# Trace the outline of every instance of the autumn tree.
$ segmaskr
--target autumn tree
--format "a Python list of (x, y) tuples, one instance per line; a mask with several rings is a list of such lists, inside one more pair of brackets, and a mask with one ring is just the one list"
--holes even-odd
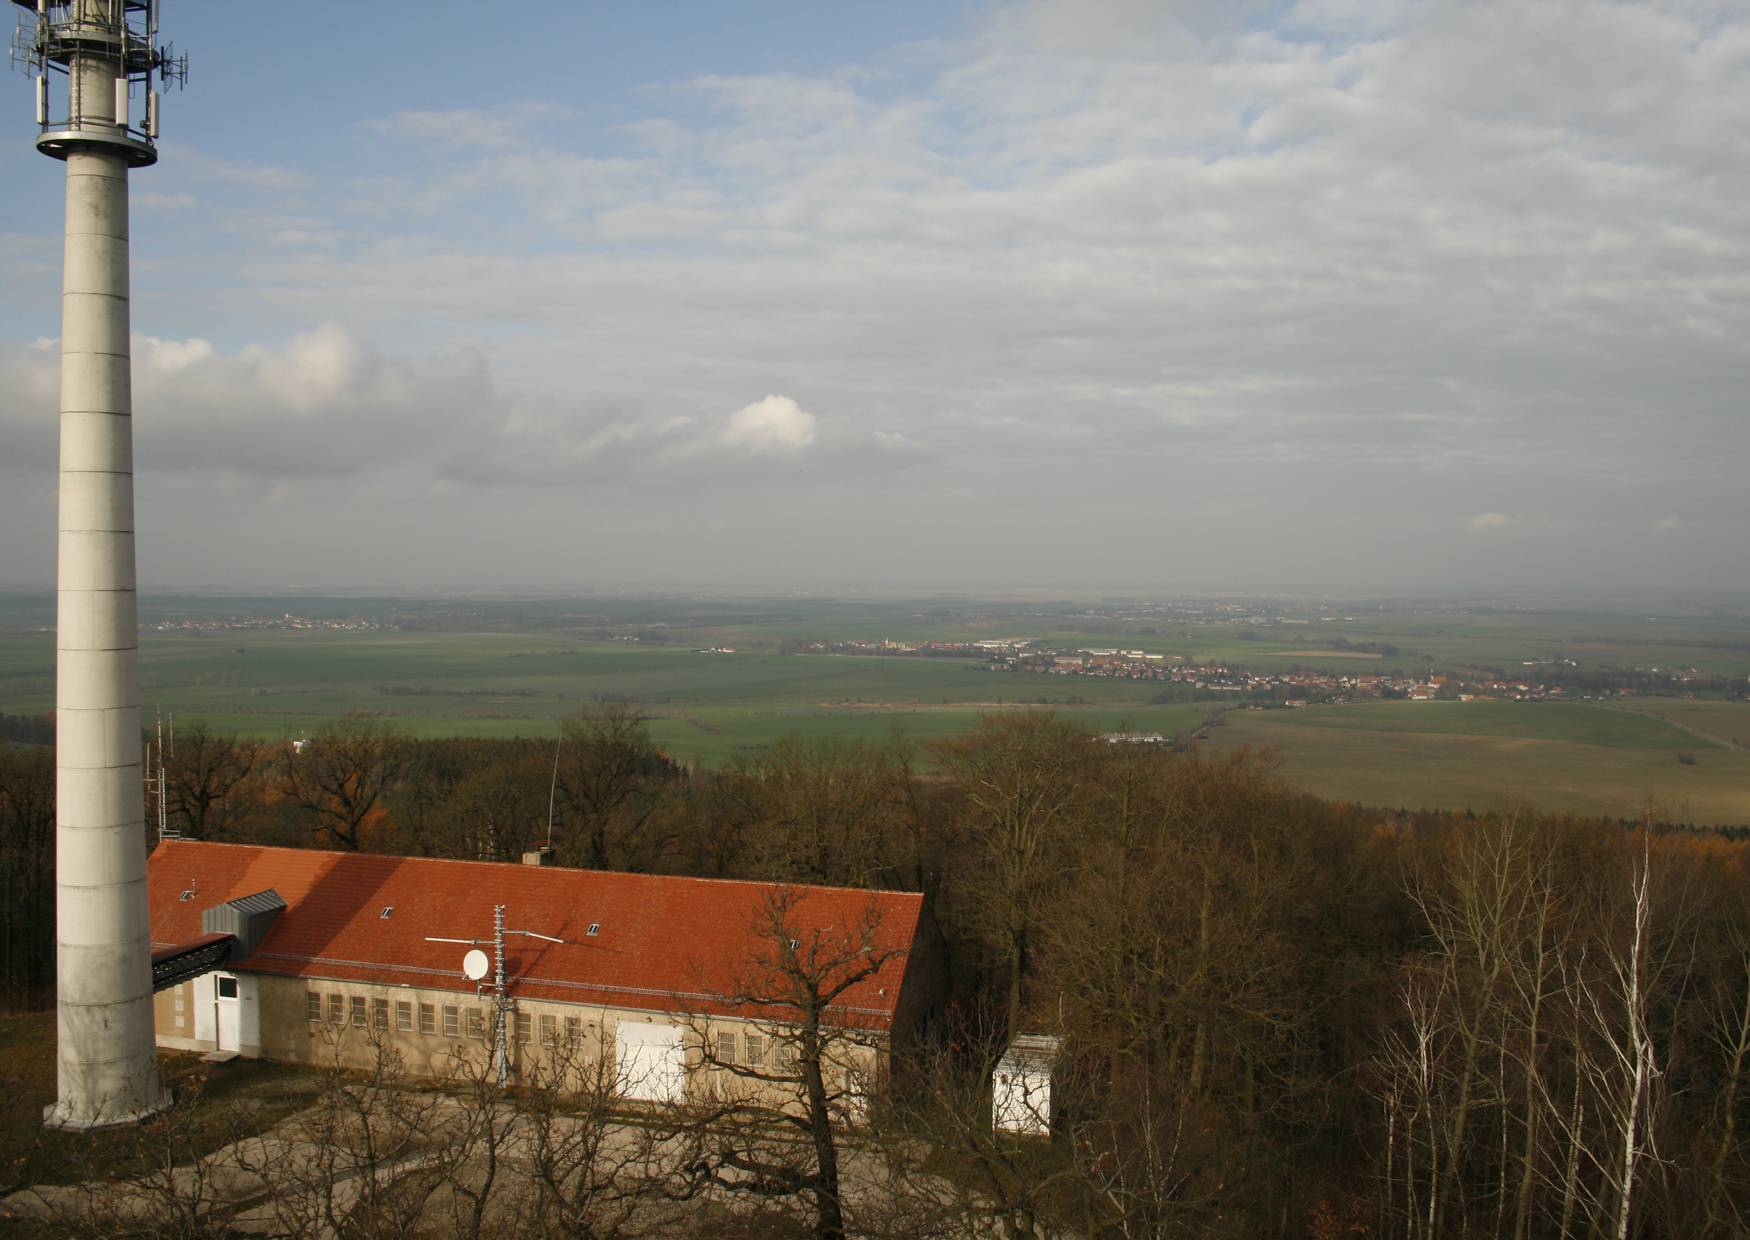
[(363, 715), (347, 715), (318, 730), (298, 752), (287, 752), (282, 769), (285, 797), (301, 814), (307, 829), (329, 845), (346, 850), (360, 850), (369, 827), (386, 816), (386, 797), (401, 773), (407, 754), (404, 738), (387, 724)]

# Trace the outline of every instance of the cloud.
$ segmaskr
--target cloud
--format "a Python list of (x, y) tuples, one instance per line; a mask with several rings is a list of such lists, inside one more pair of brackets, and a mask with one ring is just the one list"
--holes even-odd
[[(204, 338), (173, 340), (134, 336), (134, 437), (137, 462), (147, 469), (225, 471), (265, 477), (339, 476), (421, 469), (437, 446), (467, 429), (471, 413), (494, 403), (486, 365), (479, 352), (462, 349), (427, 358), (390, 358), (357, 333), (332, 322), (294, 336), (278, 346), (250, 345), (226, 355)], [(15, 397), (0, 406), (0, 435), (22, 450), (0, 456), (23, 472), (53, 466), (53, 411), (58, 405), (58, 358), (54, 350), (0, 350), (0, 376)]]
[(720, 442), (726, 445), (760, 451), (799, 452), (814, 442), (816, 435), (816, 415), (801, 409), (794, 399), (775, 394), (743, 407), (732, 414), (719, 436)]
[[(365, 126), (376, 142), (285, 147), (283, 168), (233, 164), (166, 144), (164, 168), (185, 177), (196, 207), (143, 217), (135, 264), (136, 323), (157, 336), (135, 346), (141, 455), (161, 468), (211, 467), (279, 481), (287, 510), (331, 505), (334, 486), (417, 478), (460, 511), (566, 522), (601, 496), (684, 578), (692, 502), (740, 532), (783, 510), (826, 539), (825, 561), (878, 541), (951, 574), (951, 547), (983, 530), (1023, 581), (1064, 574), (1135, 589), (1302, 584), (1462, 588), (1449, 569), (1488, 542), (1488, 584), (1681, 578), (1701, 584), (1750, 576), (1750, 491), (1739, 482), (1750, 439), (1743, 410), (1750, 259), (1750, 29), (1742, 10), (1696, 2), (1474, 5), (1451, 0), (1300, 0), (1290, 5), (1027, 0), (990, 7), (913, 45), (809, 56), (819, 72), (735, 73), (733, 48), (684, 70), (631, 58), (585, 103), (529, 73), (526, 106), (399, 113)], [(0, 346), (0, 471), (53, 457), (54, 360)], [(0, 237), (0, 284), (21, 341), (45, 330), (59, 252), (33, 223)], [(1684, 499), (1682, 557), (1649, 527), (1673, 495)], [(264, 96), (263, 129), (304, 132), (309, 119)], [(1163, 538), (1189, 510), (1224, 514), (1197, 538)], [(809, 409), (776, 394), (738, 410), (724, 393), (802, 392)], [(496, 574), (497, 558), (463, 547), (453, 562)], [(337, 99), (349, 119), (372, 105)]]
[(153, 371), (172, 373), (214, 357), (214, 346), (204, 338), (192, 337), (183, 341), (165, 340), (135, 333), (131, 341), (132, 355), (136, 363)]
[(1653, 530), (1664, 532), (1674, 531), (1680, 528), (1683, 524), (1679, 517), (1671, 514), (1653, 522)]

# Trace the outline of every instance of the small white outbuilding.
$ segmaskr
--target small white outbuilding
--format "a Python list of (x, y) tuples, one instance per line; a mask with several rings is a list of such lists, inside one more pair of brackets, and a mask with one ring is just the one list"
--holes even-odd
[(992, 1082), (992, 1124), (995, 1131), (1044, 1136), (1050, 1133), (1053, 1116), (1052, 1074), (1060, 1049), (1060, 1040), (1054, 1036), (1022, 1034), (1015, 1037), (994, 1070)]

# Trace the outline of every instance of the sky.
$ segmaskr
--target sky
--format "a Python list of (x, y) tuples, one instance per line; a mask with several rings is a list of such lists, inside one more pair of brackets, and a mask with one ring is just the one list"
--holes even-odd
[[(1425, 0), (782, 3), (250, 4), (170, 0), (164, 33), (190, 54), (189, 87), (166, 98), (158, 165), (132, 174), (133, 370), (141, 589), (589, 592), (604, 589), (1403, 594), (1547, 591), (1708, 596), (1750, 583), (1750, 4)], [(29, 83), (0, 78), (0, 418), (0, 587), (52, 585), (63, 167), (34, 151)]]

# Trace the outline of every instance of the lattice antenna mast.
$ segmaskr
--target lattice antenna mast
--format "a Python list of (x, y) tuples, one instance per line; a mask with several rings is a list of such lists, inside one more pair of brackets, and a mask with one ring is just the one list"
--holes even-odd
[[(476, 995), (490, 991), (495, 997), (494, 1012), (493, 1053), (498, 1085), (502, 1087), (508, 1083), (509, 1074), (507, 1025), (514, 1012), (514, 1003), (509, 996), (505, 966), (505, 935), (519, 935), (559, 945), (565, 944), (561, 939), (525, 929), (507, 929), (504, 925), (505, 904), (494, 905), (494, 930), (492, 939), (467, 939), (447, 937), (425, 936), (425, 941), (468, 945), (474, 949), (464, 955), (463, 974), (476, 983)], [(490, 959), (478, 948), (489, 947), (493, 950)], [(493, 976), (491, 983), (484, 980), (489, 968)]]
[[(145, 789), (155, 808), (157, 823), (157, 839), (160, 844), (166, 839), (181, 839), (181, 831), (171, 831), (168, 825), (166, 752), (166, 729), (165, 718), (161, 712), (155, 712), (155, 742), (148, 742), (145, 749), (145, 762), (146, 768)], [(170, 718), (171, 752), (173, 756), (173, 714)]]

